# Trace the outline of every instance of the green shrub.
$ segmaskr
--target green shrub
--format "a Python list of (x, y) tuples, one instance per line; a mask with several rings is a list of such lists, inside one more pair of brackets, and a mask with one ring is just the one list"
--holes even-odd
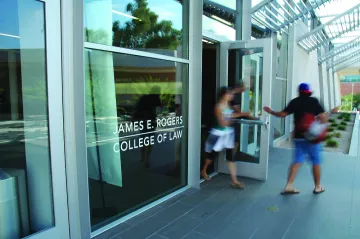
[(331, 123), (335, 123), (336, 122), (335, 119), (329, 119), (328, 121)]
[(340, 119), (343, 119), (343, 116), (341, 115), (336, 118)]
[(330, 127), (326, 130), (329, 132), (333, 132), (335, 129)]
[(341, 133), (339, 132), (338, 132), (333, 135), (337, 138), (340, 138), (341, 137)]
[(339, 123), (344, 126), (347, 126), (347, 124), (348, 123), (344, 122)]
[(332, 122), (331, 127), (337, 127), (339, 125), (337, 123), (333, 123)]
[(343, 121), (346, 122), (350, 122), (352, 120), (349, 118), (344, 118)]
[(338, 126), (338, 128), (336, 129), (344, 131), (346, 128), (345, 126)]
[(329, 139), (327, 140), (326, 141), (326, 147), (335, 148), (339, 147), (338, 146), (338, 142), (334, 140), (330, 139)]
[(351, 115), (348, 113), (343, 113), (342, 112), (341, 117), (346, 118), (350, 118)]
[(326, 137), (326, 140), (332, 139), (333, 135), (332, 134), (328, 134)]

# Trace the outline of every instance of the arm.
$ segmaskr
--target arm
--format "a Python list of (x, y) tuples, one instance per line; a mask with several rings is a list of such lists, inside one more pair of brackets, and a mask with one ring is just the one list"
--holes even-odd
[(273, 111), (272, 109), (268, 107), (264, 107), (264, 111), (265, 111), (270, 114), (280, 118), (284, 118), (289, 115), (289, 113), (285, 111), (281, 111), (277, 112)]
[(264, 111), (270, 114), (280, 118), (284, 118), (289, 115), (294, 113), (296, 108), (296, 102), (295, 104), (293, 100), (286, 106), (287, 107), (283, 110), (278, 112), (273, 111), (272, 109), (268, 107), (264, 107)]
[(317, 119), (322, 123), (326, 123), (328, 120), (328, 114), (327, 114), (322, 106), (318, 100), (316, 100), (316, 102), (317, 108), (316, 106)]
[[(232, 114), (232, 118), (236, 118), (245, 117), (252, 120), (258, 120), (258, 118), (257, 118), (250, 114), (252, 113), (248, 112), (242, 112), (239, 110)], [(233, 108), (234, 110), (234, 107)]]
[(325, 113), (320, 113), (317, 117), (320, 122), (322, 123), (326, 123), (328, 120), (328, 115)]

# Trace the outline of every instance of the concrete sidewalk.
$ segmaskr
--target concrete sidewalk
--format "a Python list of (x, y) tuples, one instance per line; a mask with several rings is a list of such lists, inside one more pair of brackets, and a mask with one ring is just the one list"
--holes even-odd
[(140, 239), (149, 238), (154, 239), (199, 238), (203, 239), (211, 238), (232, 239), (230, 238), (289, 239), (351, 239), (360, 238), (360, 166), (359, 159), (339, 154), (325, 153), (325, 157), (323, 169), (323, 183), (327, 190), (324, 194), (313, 195), (313, 183), (309, 165), (304, 165), (300, 171), (295, 186), (302, 191), (299, 195), (283, 196), (279, 194), (285, 183), (292, 151), (288, 149), (272, 149), (270, 153), (269, 176), (267, 183), (244, 178), (248, 188), (244, 191), (231, 189), (228, 175), (218, 175), (210, 182), (203, 183), (200, 190), (190, 189), (174, 198), (131, 219), (112, 230), (102, 235), (101, 238), (128, 239)]

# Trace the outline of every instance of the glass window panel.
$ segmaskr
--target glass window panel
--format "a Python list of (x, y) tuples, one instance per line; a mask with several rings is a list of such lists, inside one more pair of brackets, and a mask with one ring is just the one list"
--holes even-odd
[(0, 155), (0, 238), (22, 238), (54, 226), (51, 167), (49, 144), (48, 109), (45, 36), (45, 7), (43, 2), (32, 0), (4, 0), (0, 3), (5, 7), (0, 8)]
[[(256, 117), (260, 117), (262, 115), (263, 69), (263, 48), (254, 48), (252, 49), (233, 49), (229, 50), (228, 81), (228, 85), (232, 87), (241, 79), (245, 82), (247, 89), (246, 91), (241, 93), (241, 110), (244, 112), (249, 112)], [(259, 163), (260, 150), (261, 126), (244, 124), (238, 124), (235, 128), (236, 131), (235, 136), (239, 139), (240, 144), (236, 151), (235, 158), (240, 161), (254, 163)]]
[(188, 65), (181, 63), (115, 53), (85, 49), (87, 139), (88, 162), (91, 214), (91, 222), (93, 230), (186, 185), (187, 179), (186, 162), (186, 112)]
[(104, 0), (100, 1), (92, 0), (84, 0), (84, 6), (85, 12), (84, 16), (85, 34), (85, 40), (88, 42), (133, 49), (183, 58), (188, 58), (188, 0), (179, 1), (175, 0), (170, 0), (166, 1), (160, 0)]
[(219, 21), (212, 19), (203, 15), (202, 20), (203, 18), (203, 27), (202, 25), (203, 36), (205, 36), (213, 39), (227, 41), (236, 39), (236, 33), (235, 29), (231, 27), (219, 22)]

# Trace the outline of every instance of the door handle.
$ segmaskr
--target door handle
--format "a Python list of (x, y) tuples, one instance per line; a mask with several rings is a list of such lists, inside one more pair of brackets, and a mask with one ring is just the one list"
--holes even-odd
[(267, 131), (269, 124), (270, 126), (270, 119), (269, 114), (265, 114), (265, 128)]
[(253, 120), (239, 119), (241, 120), (237, 120), (237, 123), (241, 124), (256, 125), (266, 126), (266, 122), (261, 120)]

